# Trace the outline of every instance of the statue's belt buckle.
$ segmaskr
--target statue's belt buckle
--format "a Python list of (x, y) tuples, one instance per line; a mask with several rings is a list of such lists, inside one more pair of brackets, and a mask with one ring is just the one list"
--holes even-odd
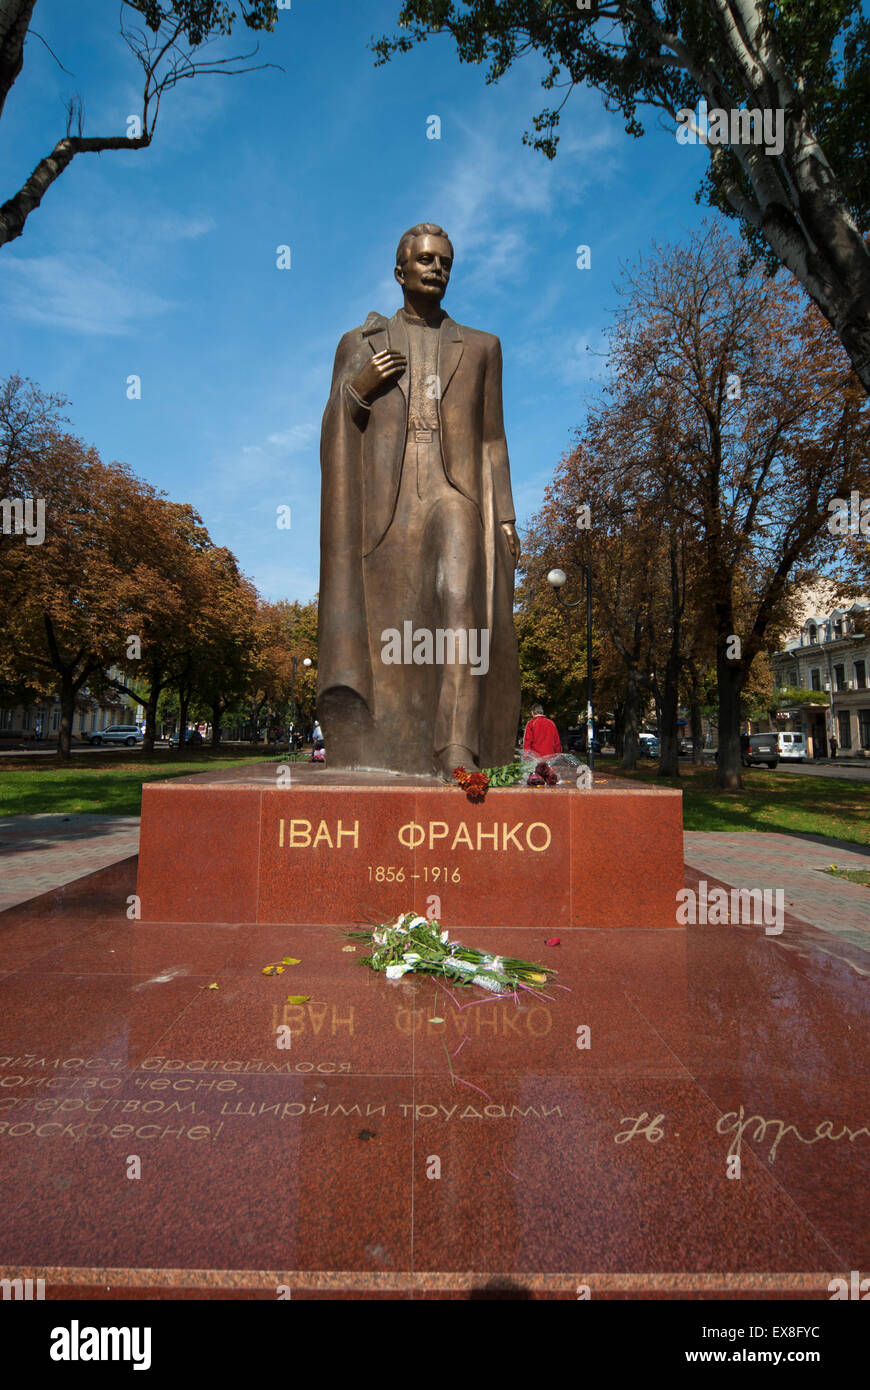
[(414, 429), (414, 439), (416, 443), (431, 442), (437, 437), (438, 431), (433, 429)]

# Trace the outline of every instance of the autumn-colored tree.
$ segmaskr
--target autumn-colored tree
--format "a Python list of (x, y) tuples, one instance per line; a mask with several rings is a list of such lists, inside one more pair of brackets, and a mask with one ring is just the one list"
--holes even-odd
[(130, 568), (138, 596), (138, 622), (131, 635), (139, 639), (132, 656), (125, 647), (116, 660), (145, 709), (144, 753), (152, 754), (156, 735), (157, 707), (162, 692), (169, 685), (185, 685), (189, 700), (192, 686), (193, 652), (202, 626), (197, 605), (202, 602), (204, 577), (199, 558), (214, 548), (200, 516), (189, 504), (175, 504), (151, 491), (143, 498), (134, 515), (129, 518)]
[[(249, 718), (255, 734), (265, 710), (268, 725), (285, 725), (293, 715), (293, 707), (307, 719), (313, 717), (316, 694), (316, 672), (313, 664), (316, 654), (316, 604), (281, 601), (274, 603), (261, 600), (255, 623), (257, 638), (248, 691)], [(302, 665), (306, 657), (312, 661), (312, 667)]]
[(243, 697), (247, 686), (256, 645), (256, 618), (258, 598), (253, 584), (239, 574), (234, 558), (228, 551), (209, 555), (211, 578), (207, 602), (201, 613), (202, 626), (196, 646), (196, 675), (192, 699), (207, 711), (212, 730), (212, 748), (219, 746), (221, 723), (227, 711)]
[[(613, 390), (622, 408), (645, 422), (634, 457), (650, 492), (669, 490), (669, 508), (696, 528), (703, 564), (703, 601), (715, 634), (719, 711), (719, 782), (729, 788), (740, 783), (739, 727), (741, 691), (755, 657), (788, 624), (798, 568), (835, 554), (827, 524), (829, 498), (844, 495), (868, 477), (868, 410), (866, 397), (835, 335), (789, 276), (767, 277), (758, 269), (741, 276), (741, 245), (719, 229), (707, 230), (684, 245), (653, 254), (623, 278), (623, 302), (612, 344)], [(657, 424), (668, 420), (667, 449), (649, 447)]]
[[(45, 533), (41, 543), (28, 547), (23, 536), (14, 538), (20, 545), (11, 562), (16, 590), (15, 603), (3, 612), (0, 657), (6, 676), (24, 678), (59, 696), (61, 713), (58, 741), (59, 756), (68, 760), (76, 696), (118, 664), (140, 620), (140, 598), (134, 575), (136, 556), (131, 553), (129, 522), (150, 492), (121, 464), (104, 465), (95, 453), (72, 436), (53, 432), (42, 441), (34, 474), (24, 467), (19, 478), (29, 494), (45, 483)], [(4, 546), (4, 570), (6, 557), (13, 549)]]
[[(543, 674), (553, 703), (558, 707), (568, 696), (585, 698), (585, 643), (581, 634), (585, 623), (585, 605), (571, 611), (570, 618), (559, 609), (546, 578), (550, 568), (563, 568), (570, 577), (573, 601), (580, 597), (584, 566), (592, 565), (594, 650), (598, 653), (598, 670), (606, 670), (612, 683), (608, 692), (595, 680), (595, 705), (600, 709), (606, 696), (618, 715), (618, 737), (625, 767), (634, 767), (638, 754), (638, 738), (642, 709), (650, 693), (651, 601), (660, 560), (658, 526), (633, 511), (622, 488), (606, 490), (605, 469), (591, 433), (563, 460), (524, 539), (524, 580), (519, 590), (520, 610), (518, 621), (522, 652), (524, 632), (531, 630), (536, 640), (526, 643), (527, 658), (540, 687)], [(564, 637), (571, 625), (575, 634), (568, 648)], [(594, 517), (593, 531), (585, 524)]]

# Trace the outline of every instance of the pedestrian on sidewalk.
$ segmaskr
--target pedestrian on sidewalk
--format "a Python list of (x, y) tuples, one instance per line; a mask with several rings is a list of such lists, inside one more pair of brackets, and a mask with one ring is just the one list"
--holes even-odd
[(836, 737), (832, 736), (830, 740), (831, 759), (836, 759), (838, 750), (838, 743)]

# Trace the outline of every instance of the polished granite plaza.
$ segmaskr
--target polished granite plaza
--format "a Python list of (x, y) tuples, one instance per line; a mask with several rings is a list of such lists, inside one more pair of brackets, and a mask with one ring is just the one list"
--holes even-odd
[[(510, 928), (509, 951), (559, 969), (543, 996), (489, 998), (410, 976), (393, 983), (362, 968), (338, 928), (315, 926), (149, 924), (126, 916), (137, 883), (132, 858), (0, 913), (0, 1276), (43, 1275), (47, 1297), (263, 1297), (431, 1297), (606, 1298), (827, 1297), (829, 1279), (870, 1271), (870, 1074), (866, 1027), (870, 953), (787, 916), (781, 936), (754, 926), (690, 926), (670, 931), (560, 928), (555, 947), (547, 930)], [(505, 950), (504, 929), (462, 929), (468, 945)], [(279, 976), (261, 972), (284, 956), (299, 958)]]

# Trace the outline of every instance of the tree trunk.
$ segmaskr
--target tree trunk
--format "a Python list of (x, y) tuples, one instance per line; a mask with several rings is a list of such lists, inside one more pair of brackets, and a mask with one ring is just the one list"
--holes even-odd
[(740, 748), (740, 696), (744, 678), (743, 663), (728, 658), (725, 653), (725, 641), (720, 638), (717, 654), (717, 673), (719, 708), (718, 725), (718, 762), (716, 784), (723, 789), (736, 790), (742, 787)]
[(143, 756), (149, 756), (153, 755), (156, 736), (156, 720), (158, 701), (163, 688), (162, 674), (158, 672), (152, 672), (152, 678), (149, 690), (149, 695), (145, 707), (145, 733), (143, 745)]
[[(659, 734), (660, 746), (659, 775), (679, 777), (678, 716), (679, 652), (673, 643), (666, 662), (660, 712)], [(676, 643), (679, 639), (677, 634)]]
[(0, 115), (2, 113), (7, 95), (23, 67), (23, 51), (25, 39), (36, 0), (0, 0)]
[(694, 669), (691, 674), (690, 697), (689, 705), (692, 743), (693, 747), (692, 759), (693, 765), (700, 765), (703, 761), (703, 728), (700, 701), (699, 680)]
[(621, 758), (623, 749), (624, 707), (620, 704), (615, 706), (614, 711), (614, 745), (616, 756)]
[(623, 749), (620, 767), (627, 770), (635, 770), (639, 751), (639, 735), (640, 694), (636, 669), (628, 668), (623, 716)]
[(57, 753), (60, 760), (69, 761), (71, 756), (71, 739), (72, 725), (74, 717), (76, 688), (71, 672), (67, 671), (61, 673), (60, 694), (61, 715), (58, 733)]
[(179, 707), (179, 734), (178, 755), (183, 756), (186, 746), (185, 742), (187, 727), (188, 709), (191, 691), (189, 682), (182, 682), (178, 683)]
[(212, 727), (211, 746), (213, 750), (217, 750), (220, 745), (220, 727), (222, 716), (224, 709), (224, 702), (221, 700), (216, 700), (212, 702)]

